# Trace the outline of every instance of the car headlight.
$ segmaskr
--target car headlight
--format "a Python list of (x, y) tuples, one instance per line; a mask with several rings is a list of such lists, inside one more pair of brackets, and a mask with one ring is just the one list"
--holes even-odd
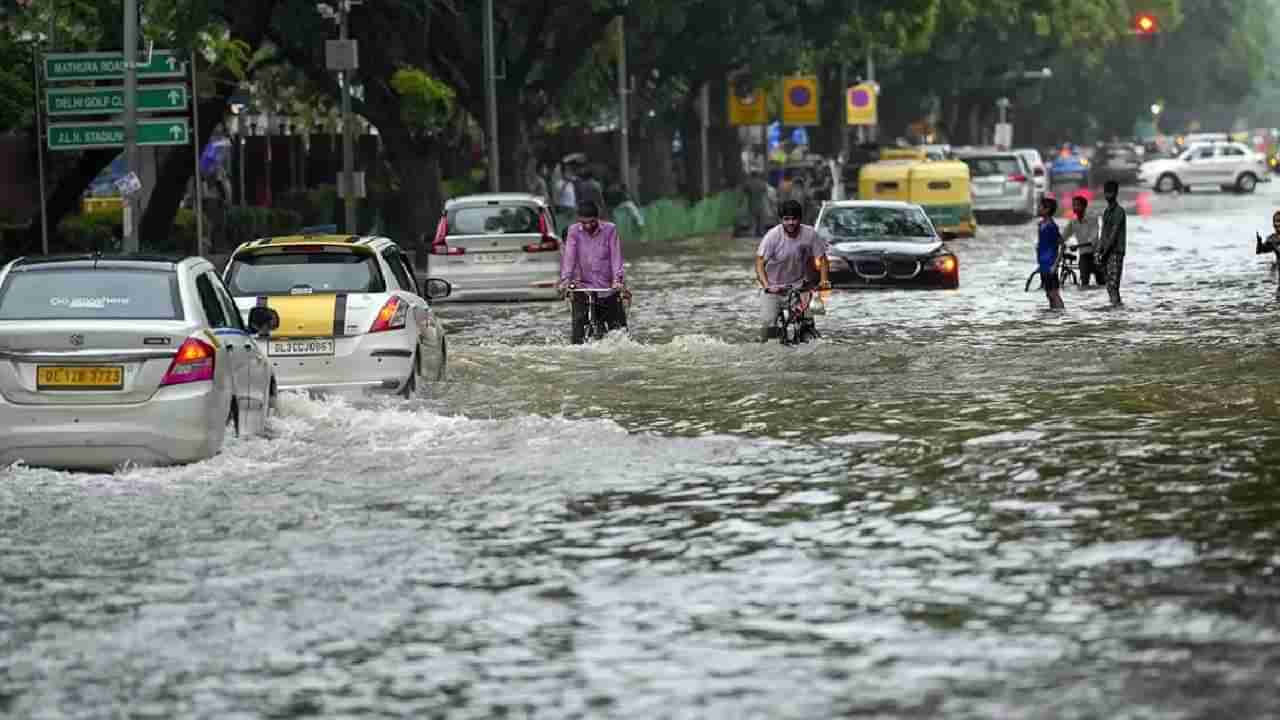
[(955, 273), (958, 268), (958, 262), (955, 256), (951, 255), (941, 255), (933, 258), (931, 265), (934, 269), (947, 274)]
[(829, 271), (848, 271), (850, 268), (849, 262), (845, 258), (838, 256), (828, 256)]

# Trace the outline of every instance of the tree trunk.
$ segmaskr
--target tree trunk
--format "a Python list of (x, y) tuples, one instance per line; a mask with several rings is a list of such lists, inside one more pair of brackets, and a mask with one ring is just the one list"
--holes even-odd
[(841, 134), (846, 126), (844, 92), (840, 63), (824, 63), (818, 69), (819, 105), (819, 127), (808, 128), (812, 152), (825, 157), (834, 157), (841, 152)]
[(424, 272), (429, 271), (429, 249), (444, 201), (440, 159), (442, 149), (438, 141), (432, 138), (414, 138), (406, 129), (388, 126), (382, 133), (390, 163), (399, 180), (400, 242), (404, 251), (413, 251), (416, 267)]
[(670, 197), (676, 194), (675, 176), (672, 159), (673, 128), (661, 122), (651, 122), (645, 129), (639, 154), (640, 166), (640, 199), (646, 204), (663, 197)]
[(690, 94), (691, 99), (684, 102), (681, 113), (681, 123), (682, 147), (685, 193), (690, 199), (699, 200), (703, 198), (702, 187), (702, 161), (700, 105), (700, 90)]
[(505, 191), (524, 191), (526, 184), (524, 171), (532, 155), (528, 118), (538, 118), (544, 113), (524, 102), (518, 91), (512, 94), (516, 101), (512, 112), (499, 112), (498, 123), (500, 168), (500, 190)]
[[(157, 184), (152, 193), (140, 225), (139, 238), (158, 238), (172, 231), (174, 221), (190, 181), (195, 174), (194, 159), (190, 147), (179, 145), (165, 154), (157, 179)], [(196, 129), (198, 145), (201, 149), (208, 143), (217, 125), (222, 122), (233, 86), (227, 85), (217, 97), (201, 100), (199, 109), (200, 123)], [(197, 254), (200, 250), (196, 246), (180, 249), (187, 254)]]
[(713, 176), (712, 190), (720, 191), (739, 187), (743, 181), (743, 174), (740, 145), (738, 141), (737, 128), (730, 125), (728, 121), (728, 95), (729, 89), (727, 76), (721, 72), (712, 84), (710, 100), (712, 125), (710, 137), (713, 157), (717, 158), (718, 173)]
[[(60, 177), (51, 194), (47, 196), (46, 213), (49, 224), (49, 248), (51, 253), (69, 249), (62, 246), (55, 230), (64, 218), (79, 211), (81, 194), (89, 184), (118, 154), (118, 150), (101, 149), (82, 152), (72, 170)], [(22, 244), (10, 254), (15, 257), (20, 255), (37, 254), (42, 250), (41, 217), (37, 212), (29, 225)]]

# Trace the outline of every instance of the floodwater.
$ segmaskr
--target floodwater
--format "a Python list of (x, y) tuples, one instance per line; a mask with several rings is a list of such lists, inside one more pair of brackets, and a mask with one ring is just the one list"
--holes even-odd
[(1157, 198), (1150, 217), (1131, 217), (1124, 309), (1106, 310), (1106, 291), (1067, 289), (1062, 313), (1022, 285), (1035, 260), (1033, 227), (998, 227), (955, 243), (963, 273), (959, 291), (839, 292), (819, 325), (823, 340), (797, 348), (755, 344), (750, 241), (697, 240), (629, 251), (634, 335), (584, 347), (566, 345), (568, 314), (560, 304), (439, 306), (451, 330), (451, 378), (411, 401), (284, 398), (267, 438), (231, 440), (221, 456), (192, 466), (89, 475), (19, 467), (0, 470), (0, 715), (18, 718), (500, 717), (599, 718), (1247, 718), (1280, 716), (1280, 514), (1276, 280), (1252, 246), (1278, 198), (1268, 185), (1255, 196), (1203, 195)]

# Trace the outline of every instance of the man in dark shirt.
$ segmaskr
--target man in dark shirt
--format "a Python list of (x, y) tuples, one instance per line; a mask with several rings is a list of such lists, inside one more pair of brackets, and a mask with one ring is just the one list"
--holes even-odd
[[(1261, 254), (1274, 253), (1276, 260), (1275, 267), (1280, 270), (1280, 211), (1273, 214), (1273, 227), (1275, 231), (1264, 240), (1259, 234), (1256, 241), (1255, 253), (1261, 255)], [(1280, 296), (1280, 285), (1277, 286), (1277, 295)]]
[(1104, 189), (1107, 206), (1102, 218), (1102, 228), (1098, 245), (1095, 250), (1100, 265), (1104, 268), (1106, 283), (1111, 305), (1116, 308), (1122, 304), (1119, 288), (1123, 270), (1124, 257), (1126, 250), (1126, 213), (1118, 202), (1118, 182), (1113, 180), (1105, 182)]

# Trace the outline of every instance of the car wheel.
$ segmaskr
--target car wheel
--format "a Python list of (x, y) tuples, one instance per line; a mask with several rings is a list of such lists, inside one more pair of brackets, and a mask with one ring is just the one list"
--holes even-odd
[(240, 421), (237, 403), (233, 398), (230, 405), (226, 423), (232, 425), (234, 436), (239, 438), (240, 434)]
[(442, 338), (441, 343), (440, 360), (436, 376), (436, 382), (444, 382), (446, 375), (448, 353), (447, 352), (447, 341)]
[(1175, 176), (1171, 173), (1165, 173), (1158, 178), (1155, 187), (1156, 192), (1165, 193), (1173, 192), (1178, 189), (1180, 184)]
[(1251, 193), (1255, 191), (1257, 183), (1257, 177), (1251, 173), (1245, 173), (1239, 178), (1236, 187), (1240, 193)]
[(411, 362), (410, 372), (408, 378), (399, 393), (400, 397), (407, 399), (411, 398), (417, 390), (417, 379), (420, 367), (420, 358), (416, 349)]

